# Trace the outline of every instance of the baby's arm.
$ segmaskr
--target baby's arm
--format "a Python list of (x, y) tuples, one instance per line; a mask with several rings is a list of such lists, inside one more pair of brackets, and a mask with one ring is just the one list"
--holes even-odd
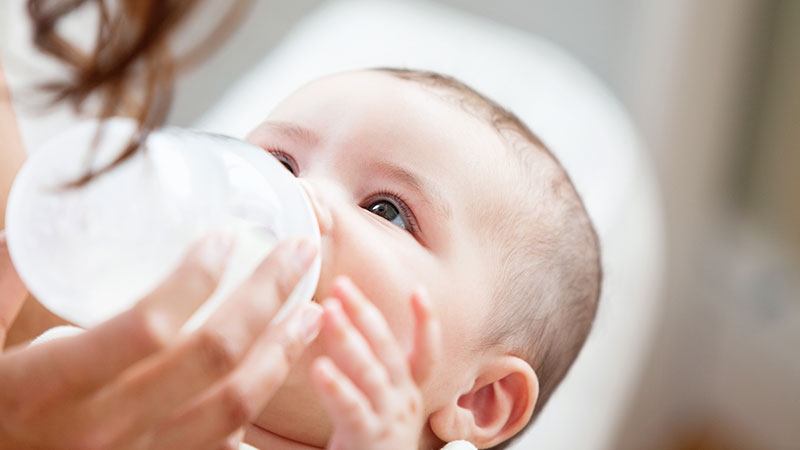
[(417, 449), (426, 417), (418, 385), (427, 379), (440, 352), (440, 337), (439, 324), (425, 295), (419, 292), (413, 294), (410, 302), (415, 320), (414, 346), (409, 356), (405, 354), (392, 334), (384, 317), (348, 279), (340, 279), (335, 283), (333, 298), (326, 300), (322, 336), (328, 356), (318, 357), (312, 368), (312, 378), (334, 423), (334, 432), (327, 448), (335, 450), (390, 450)]

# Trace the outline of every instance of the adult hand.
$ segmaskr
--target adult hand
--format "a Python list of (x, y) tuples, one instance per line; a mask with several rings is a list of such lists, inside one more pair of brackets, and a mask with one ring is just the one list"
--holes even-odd
[[(321, 311), (317, 304), (307, 304), (279, 324), (269, 325), (272, 318), (316, 256), (316, 248), (306, 241), (283, 242), (272, 252), (201, 328), (187, 335), (178, 334), (182, 324), (216, 288), (230, 250), (230, 240), (215, 236), (192, 248), (182, 264), (165, 282), (128, 311), (79, 335), (0, 354), (0, 448), (31, 449), (106, 449), (237, 448), (242, 426), (260, 410), (283, 381), (293, 363), (319, 331)], [(8, 271), (7, 251), (0, 254), (0, 280), (11, 280), (11, 290), (0, 290), (0, 323), (5, 329), (14, 315), (13, 293), (19, 279)]]

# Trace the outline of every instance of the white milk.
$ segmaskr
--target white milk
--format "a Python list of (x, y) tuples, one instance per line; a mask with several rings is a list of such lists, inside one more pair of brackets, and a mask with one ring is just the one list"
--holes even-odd
[[(76, 189), (61, 188), (87, 171), (86, 160), (101, 168), (118, 155), (136, 126), (128, 119), (108, 120), (95, 148), (97, 122), (86, 122), (51, 140), (33, 153), (16, 177), (9, 199), (6, 221), (9, 251), (19, 274), (33, 295), (57, 315), (87, 328), (124, 311), (157, 286), (179, 264), (189, 247), (203, 236), (220, 231), (232, 234), (236, 242), (218, 290), (185, 327), (189, 330), (202, 322), (281, 240), (291, 236), (307, 236), (312, 242), (319, 243), (318, 227), (307, 197), (288, 171), (265, 151), (234, 139), (179, 129), (165, 129), (149, 136), (146, 151), (140, 151), (109, 172)], [(283, 315), (298, 302), (312, 298), (319, 274), (319, 256), (279, 314)], [(94, 158), (86, 158), (94, 148)]]
[[(277, 236), (270, 231), (253, 226), (251, 222), (236, 218), (230, 218), (220, 230), (234, 237), (235, 243), (229, 258), (226, 269), (215, 292), (184, 326), (184, 331), (190, 331), (195, 329), (207, 319), (235, 288), (248, 278), (259, 264), (269, 253), (278, 242)], [(281, 320), (283, 315), (287, 314), (289, 309), (283, 309), (275, 319), (277, 321)]]

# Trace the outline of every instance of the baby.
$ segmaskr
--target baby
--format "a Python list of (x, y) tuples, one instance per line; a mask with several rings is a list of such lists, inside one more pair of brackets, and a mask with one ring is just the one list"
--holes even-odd
[(600, 290), (601, 274), (598, 241), (583, 204), (565, 171), (542, 143), (512, 114), (456, 80), (436, 73), (389, 69), (337, 74), (309, 83), (283, 101), (247, 139), (277, 157), (301, 181), (309, 193), (321, 227), (322, 274), (315, 298), (326, 306), (325, 324), (321, 338), (308, 349), (281, 389), (247, 429), (246, 441), (259, 448), (318, 448), (367, 449), (440, 448), (444, 443), (464, 438), (479, 448), (502, 448), (539, 413), (575, 359), (592, 325)]

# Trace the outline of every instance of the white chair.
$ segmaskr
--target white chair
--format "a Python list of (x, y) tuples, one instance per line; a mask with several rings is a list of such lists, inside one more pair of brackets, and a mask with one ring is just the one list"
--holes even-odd
[(299, 23), (271, 52), (232, 85), (224, 97), (194, 124), (199, 128), (241, 137), (266, 117), (271, 108), (292, 90), (318, 76), (342, 70), (384, 66), (396, 66), (436, 70), (456, 76), (518, 114), (563, 162), (583, 197), (600, 235), (604, 257), (605, 281), (597, 321), (583, 352), (531, 431), (513, 446), (518, 449), (608, 449), (632, 394), (651, 344), (659, 301), (662, 254), (661, 212), (654, 175), (647, 154), (622, 106), (588, 70), (558, 48), (535, 36), (431, 3), (355, 0), (329, 2)]

